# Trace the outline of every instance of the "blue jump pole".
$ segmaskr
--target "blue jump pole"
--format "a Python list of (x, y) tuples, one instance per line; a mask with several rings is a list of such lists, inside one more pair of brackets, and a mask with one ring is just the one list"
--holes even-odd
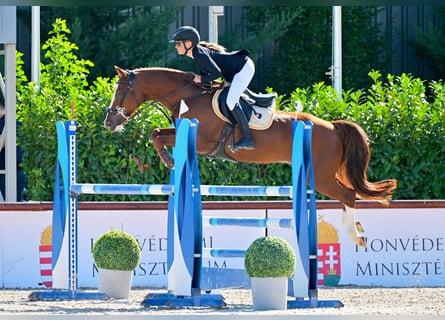
[(168, 195), (173, 194), (174, 189), (172, 185), (159, 185), (129, 184), (80, 184), (76, 183), (71, 185), (71, 193), (76, 195), (83, 194), (117, 194), (140, 195)]
[(292, 186), (276, 186), (278, 187), (270, 186), (223, 186), (201, 185), (201, 194), (206, 196), (210, 195), (227, 196), (287, 196), (292, 197)]
[[(143, 195), (173, 195), (175, 188), (174, 183), (169, 185), (155, 184), (150, 185), (146, 184), (103, 184), (81, 183), (73, 183), (70, 189), (72, 194), (120, 194)], [(207, 185), (201, 185), (200, 189), (196, 185), (192, 191), (196, 193), (196, 192), (200, 191), (201, 195), (210, 196), (274, 196), (278, 197), (287, 196), (292, 197), (292, 186), (286, 186), (277, 187), (273, 186), (229, 186)]]
[(213, 217), (208, 218), (203, 218), (203, 222), (208, 225), (213, 226), (230, 226), (249, 227), (253, 227), (270, 228), (274, 227), (283, 228), (294, 228), (293, 219), (285, 218), (233, 218)]

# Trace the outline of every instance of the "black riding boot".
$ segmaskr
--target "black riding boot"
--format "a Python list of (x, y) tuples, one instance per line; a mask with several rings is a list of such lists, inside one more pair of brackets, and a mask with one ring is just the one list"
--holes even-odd
[(242, 137), (238, 142), (233, 145), (233, 151), (236, 151), (238, 149), (253, 150), (255, 147), (254, 142), (251, 136), (247, 118), (246, 117), (244, 113), (239, 104), (236, 104), (234, 108), (231, 112), (241, 131)]

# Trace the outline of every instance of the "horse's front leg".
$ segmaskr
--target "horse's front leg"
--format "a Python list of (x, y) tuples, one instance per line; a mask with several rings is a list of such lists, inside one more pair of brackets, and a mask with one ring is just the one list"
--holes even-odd
[(153, 131), (151, 136), (151, 140), (154, 146), (157, 151), (162, 162), (171, 170), (174, 166), (174, 160), (170, 152), (166, 148), (166, 146), (174, 146), (176, 141), (176, 133), (175, 128), (158, 128)]

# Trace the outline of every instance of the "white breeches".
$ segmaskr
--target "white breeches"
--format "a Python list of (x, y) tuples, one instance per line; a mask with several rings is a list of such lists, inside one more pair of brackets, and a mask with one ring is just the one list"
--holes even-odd
[(226, 102), (227, 105), (230, 110), (233, 110), (235, 106), (239, 101), (240, 97), (247, 88), (254, 75), (255, 71), (255, 66), (252, 60), (248, 58), (244, 66), (234, 77), (231, 83), (227, 97)]

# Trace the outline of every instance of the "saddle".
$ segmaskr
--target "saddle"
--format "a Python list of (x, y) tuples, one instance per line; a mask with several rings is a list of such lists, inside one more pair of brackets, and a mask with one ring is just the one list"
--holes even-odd
[[(240, 105), (248, 120), (250, 128), (260, 130), (265, 130), (272, 124), (273, 113), (275, 109), (275, 100), (276, 94), (265, 94), (255, 93), (247, 88), (240, 98)], [(237, 162), (225, 152), (225, 146), (230, 136), (232, 136), (232, 145), (234, 142), (234, 127), (236, 122), (226, 104), (226, 100), (229, 88), (230, 87), (226, 86), (215, 92), (212, 103), (215, 114), (227, 123), (223, 129), (218, 143), (214, 150), (207, 154), (206, 156), (210, 158), (218, 158), (234, 162)]]
[[(246, 89), (240, 98), (240, 105), (249, 121), (251, 119), (252, 113), (261, 119), (262, 115), (254, 109), (255, 107), (264, 108), (273, 108), (276, 94), (263, 94), (255, 93), (249, 89)], [(220, 90), (220, 92), (216, 92), (214, 98), (217, 97), (217, 106), (222, 115), (229, 120), (232, 124), (236, 124), (235, 120), (232, 116), (231, 113), (226, 104), (226, 100), (228, 93), (229, 87), (227, 86)]]

